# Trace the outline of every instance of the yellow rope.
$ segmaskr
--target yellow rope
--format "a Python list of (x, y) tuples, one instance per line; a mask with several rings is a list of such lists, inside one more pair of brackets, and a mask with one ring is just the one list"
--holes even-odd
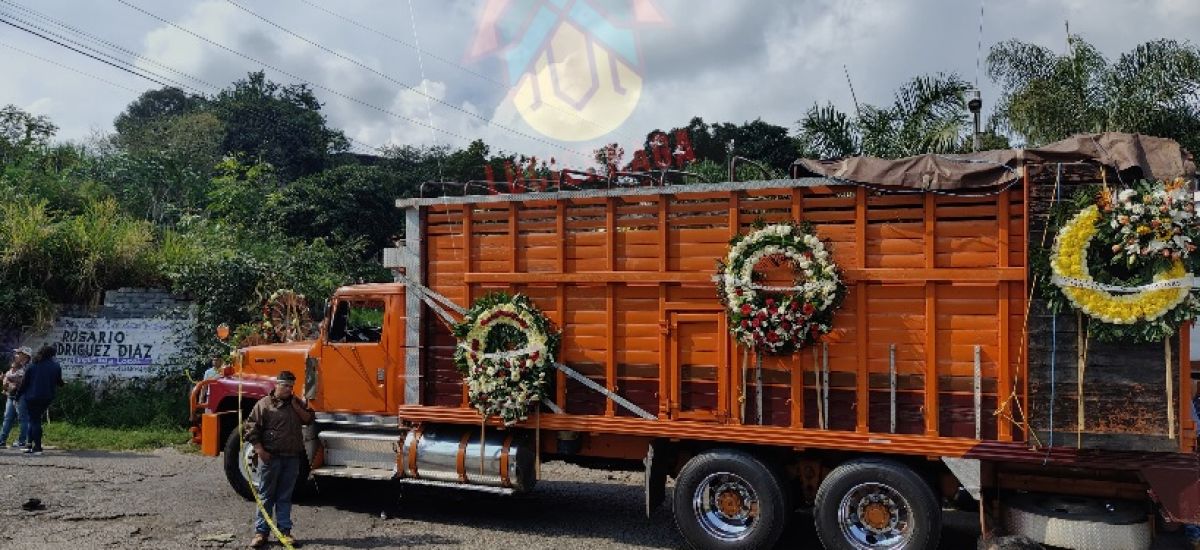
[[(289, 550), (294, 550), (293, 545), (285, 539), (270, 513), (266, 509), (253, 479), (246, 479), (247, 483), (250, 489), (258, 510), (262, 515), (272, 532), (285, 548)], [(238, 420), (237, 427), (239, 438), (239, 460), (244, 462), (245, 470), (248, 474), (250, 470), (249, 456), (240, 453), (245, 444), (243, 425), (243, 409), (242, 405), (243, 389), (243, 374), (239, 363), (238, 394)]]

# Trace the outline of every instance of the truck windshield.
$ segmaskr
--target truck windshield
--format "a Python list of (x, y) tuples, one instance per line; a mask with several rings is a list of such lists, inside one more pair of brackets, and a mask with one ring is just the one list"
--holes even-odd
[(385, 307), (384, 302), (377, 300), (350, 300), (337, 302), (329, 332), (329, 342), (379, 342), (382, 336)]

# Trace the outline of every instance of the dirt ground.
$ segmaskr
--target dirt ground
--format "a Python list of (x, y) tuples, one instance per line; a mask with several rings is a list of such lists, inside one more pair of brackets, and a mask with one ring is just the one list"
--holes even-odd
[[(531, 495), (504, 497), (461, 491), (404, 488), (384, 484), (348, 481), (322, 486), (322, 493), (294, 507), (295, 534), (308, 549), (395, 547), (399, 548), (556, 549), (584, 550), (684, 548), (684, 543), (675, 531), (668, 504), (647, 520), (642, 513), (641, 473), (589, 470), (559, 463), (544, 464), (542, 480)], [(48, 450), (43, 457), (27, 457), (10, 450), (0, 450), (0, 548), (40, 549), (129, 548), (244, 548), (250, 537), (253, 506), (228, 488), (219, 460), (165, 449), (146, 453), (121, 453)], [(942, 548), (973, 549), (979, 531), (971, 514), (949, 513), (946, 519)], [(799, 512), (779, 548), (819, 548), (810, 517)], [(20, 508), (30, 498), (40, 498), (46, 509), (29, 512)]]

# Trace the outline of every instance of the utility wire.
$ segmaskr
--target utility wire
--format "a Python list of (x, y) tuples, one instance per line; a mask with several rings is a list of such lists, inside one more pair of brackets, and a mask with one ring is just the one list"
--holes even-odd
[(46, 21), (122, 53), (137, 58), (150, 64), (211, 88), (219, 88), (219, 86), (148, 58), (142, 56), (137, 53), (105, 39), (89, 33), (46, 14), (9, 0), (0, 0), (0, 2), (22, 11), (33, 17)]
[[(34, 24), (29, 24), (37, 29), (105, 57), (110, 58), (112, 62), (97, 58), (36, 33), (40, 37), (77, 52), (165, 87), (170, 87), (158, 79), (171, 81), (177, 88), (186, 90), (198, 95), (205, 95), (202, 91), (192, 86), (174, 81), (147, 69), (138, 67), (134, 64), (102, 51)], [(118, 51), (127, 52), (135, 59), (154, 64), (191, 80), (203, 83), (210, 88), (219, 90), (219, 87), (188, 74), (132, 52), (120, 46), (104, 40), (33, 10), (4, 0), (0, 0), (6, 4), (15, 5), (34, 15), (54, 22), (58, 25), (103, 44)], [(366, 151), (372, 152), (387, 153), (385, 149), (361, 142), (343, 133), (348, 142)], [(288, 122), (260, 113), (254, 113), (250, 116), (259, 121), (270, 121), (297, 130), (301, 129)], [(48, 62), (97, 79), (138, 94), (138, 90), (119, 85), (61, 64), (46, 60)], [(8, 13), (0, 12), (2, 16), (9, 17), (28, 24), (25, 20), (17, 18)], [(29, 52), (17, 50), (32, 56)]]
[[(484, 116), (439, 98), (432, 96), (409, 84), (392, 77), (354, 58), (341, 53), (295, 32), (244, 6), (233, 0), (226, 0), (226, 2), (267, 24), (291, 36), (338, 58), (376, 75), (405, 89), (466, 115), (479, 120), (490, 126), (494, 126), (515, 135), (587, 158), (587, 154), (572, 149), (562, 145), (494, 121)], [(125, 4), (125, 0), (116, 0)]]
[(979, 81), (981, 69), (981, 57), (983, 34), (985, 0), (980, 0), (979, 12), (978, 36), (976, 62), (975, 89), (979, 90)]
[(0, 6), (0, 16), (6, 17), (43, 33), (79, 47), (117, 63), (128, 67), (132, 70), (149, 75), (162, 82), (164, 86), (172, 86), (197, 92), (198, 90), (173, 79), (126, 62), (115, 56), (46, 28), (8, 12), (2, 11), (4, 6)]
[[(410, 18), (410, 23), (416, 47), (422, 87), (425, 93), (428, 120), (431, 126), (434, 124), (430, 99), (428, 94), (427, 83), (424, 67), (422, 50), (419, 47), (419, 38), (415, 21), (415, 16), (412, 4), (412, 0), (408, 0), (408, 7)], [(438, 171), (438, 181), (443, 181), (443, 170), (440, 151), (436, 156)], [(436, 143), (436, 135), (431, 132), (435, 141)]]
[(79, 49), (58, 41), (50, 37), (12, 22), (6, 19), (0, 18), (0, 23), (8, 25), (53, 43), (70, 50), (120, 70), (151, 81), (161, 86), (167, 86), (167, 84), (146, 75), (101, 58)]
[[(414, 44), (340, 14), (309, 0), (299, 0), (300, 2), (359, 28), (371, 32), (396, 43), (415, 50), (419, 56), (427, 56), (492, 84), (496, 88), (506, 92), (510, 90), (511, 86), (453, 61), (424, 49), (420, 48), (419, 40)], [(597, 128), (604, 128), (601, 124), (587, 118), (577, 112), (560, 107), (552, 103), (544, 103), (542, 106), (574, 117)], [(638, 142), (643, 142), (643, 138), (622, 132), (620, 137)]]
[(203, 36), (175, 23), (130, 3), (125, 0), (114, 0), (146, 16), (179, 30), (204, 42), (263, 67), (326, 92), (371, 109), (421, 127), (425, 127), (469, 143), (472, 139), (448, 130), (429, 126), (426, 122), (394, 112), (388, 109), (377, 106), (339, 91), (303, 78), (295, 74), (262, 61)]
[(0, 41), (0, 46), (5, 47), (46, 63), (62, 68), (81, 75), (86, 76), (124, 90), (134, 93), (138, 93), (138, 90), (117, 83), (98, 76), (52, 60)]

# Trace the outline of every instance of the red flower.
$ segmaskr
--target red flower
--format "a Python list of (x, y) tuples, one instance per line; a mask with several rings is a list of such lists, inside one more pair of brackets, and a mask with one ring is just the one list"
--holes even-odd
[(752, 321), (752, 326), (756, 328), (760, 327), (762, 323), (762, 319), (759, 317), (755, 317)]
[(806, 316), (811, 316), (815, 310), (814, 306), (810, 303), (805, 303), (803, 307), (803, 314)]
[(741, 313), (745, 315), (749, 315), (750, 314), (752, 309), (750, 305), (751, 304), (743, 304), (741, 308)]
[(768, 342), (773, 343), (777, 342), (779, 338), (777, 334), (778, 333), (776, 333), (772, 331), (767, 333), (766, 338)]
[(747, 329), (749, 325), (749, 323), (746, 319), (742, 319), (741, 322), (741, 326), (743, 329)]
[(792, 327), (791, 323), (788, 321), (784, 320), (783, 322), (782, 320), (780, 327), (785, 331), (790, 331)]
[(799, 306), (799, 302), (792, 300), (789, 304), (789, 308), (791, 311), (795, 311)]
[(740, 296), (744, 295), (743, 294), (743, 290), (740, 288), (735, 288), (735, 295)]
[(772, 298), (767, 298), (765, 302), (767, 307), (772, 309), (775, 305), (775, 300)]

